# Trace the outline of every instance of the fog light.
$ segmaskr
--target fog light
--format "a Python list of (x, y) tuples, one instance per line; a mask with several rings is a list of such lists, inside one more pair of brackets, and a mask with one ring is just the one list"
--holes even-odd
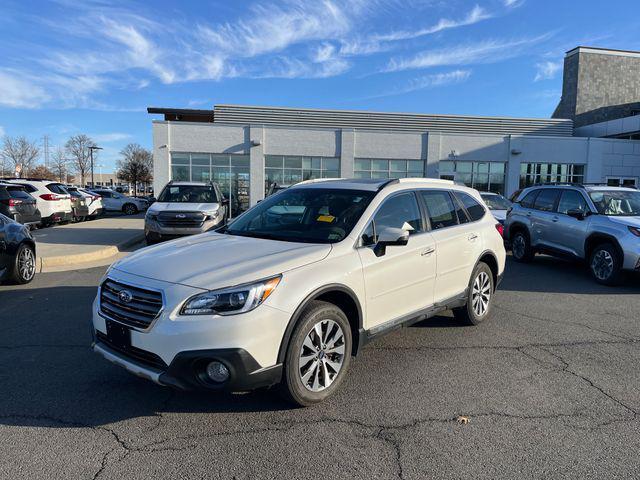
[(222, 383), (228, 380), (230, 374), (228, 369), (223, 363), (216, 361), (212, 361), (207, 365), (206, 369), (206, 373), (209, 379), (217, 383)]

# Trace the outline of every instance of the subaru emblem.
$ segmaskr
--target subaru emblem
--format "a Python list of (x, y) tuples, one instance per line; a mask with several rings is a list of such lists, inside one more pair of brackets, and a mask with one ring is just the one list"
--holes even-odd
[(133, 300), (133, 296), (132, 293), (127, 290), (122, 290), (118, 293), (118, 297), (122, 303), (128, 303)]
[(183, 219), (186, 218), (186, 215), (184, 214), (177, 214), (176, 213), (175, 218)]

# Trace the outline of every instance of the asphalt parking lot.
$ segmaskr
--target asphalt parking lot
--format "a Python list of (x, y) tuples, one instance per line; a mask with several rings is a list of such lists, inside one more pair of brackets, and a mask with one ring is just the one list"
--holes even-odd
[[(607, 288), (593, 283), (582, 267), (543, 256), (530, 265), (508, 264), (505, 279), (497, 295), (493, 319), (477, 328), (459, 327), (447, 314), (395, 332), (367, 347), (354, 363), (340, 393), (324, 404), (309, 409), (293, 409), (269, 391), (224, 396), (173, 392), (132, 376), (90, 352), (90, 306), (103, 268), (39, 275), (28, 287), (0, 286), (0, 478), (193, 478), (406, 478), (637, 478), (640, 465), (640, 280), (633, 277), (625, 287)], [(457, 422), (459, 416), (469, 417), (467, 425)]]

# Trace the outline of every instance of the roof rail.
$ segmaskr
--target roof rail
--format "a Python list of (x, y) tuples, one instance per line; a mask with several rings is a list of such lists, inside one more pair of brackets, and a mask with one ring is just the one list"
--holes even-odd
[(404, 177), (397, 180), (401, 183), (421, 182), (428, 183), (438, 183), (448, 185), (453, 185), (457, 184), (452, 180), (444, 179), (431, 178), (421, 177)]
[(303, 185), (307, 184), (318, 183), (328, 181), (342, 180), (346, 179), (341, 177), (338, 177), (334, 178), (321, 178), (305, 180), (294, 184), (295, 185)]
[[(581, 183), (563, 182), (539, 182), (541, 183), (536, 183), (532, 185), (529, 186), (531, 187), (548, 186), (570, 186), (580, 188), (584, 188), (585, 185), (590, 185), (588, 184)], [(526, 187), (524, 188), (528, 188), (530, 187)]]

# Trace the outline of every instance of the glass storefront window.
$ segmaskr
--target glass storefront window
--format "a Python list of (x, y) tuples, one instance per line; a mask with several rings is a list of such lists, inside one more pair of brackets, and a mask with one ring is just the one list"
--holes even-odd
[(567, 164), (541, 163), (521, 163), (520, 181), (519, 185), (521, 189), (533, 185), (543, 183), (582, 183), (584, 180), (585, 165)]
[(171, 179), (175, 181), (186, 181), (205, 182), (214, 181), (219, 184), (222, 192), (230, 200), (231, 218), (249, 208), (249, 170), (250, 160), (248, 155), (230, 154), (177, 153), (171, 153)]
[(424, 177), (424, 160), (406, 160), (384, 159), (376, 159), (356, 158), (354, 161), (354, 178), (371, 178), (376, 179), (393, 178)]
[(304, 180), (320, 178), (336, 178), (340, 176), (340, 158), (326, 157), (292, 156), (272, 155), (265, 155), (265, 193), (268, 193), (269, 187), (274, 183), (278, 186), (289, 186)]
[(439, 176), (443, 179), (450, 179), (481, 191), (486, 191), (503, 194), (505, 189), (505, 163), (501, 162), (484, 162), (462, 161), (443, 161), (439, 163)]

